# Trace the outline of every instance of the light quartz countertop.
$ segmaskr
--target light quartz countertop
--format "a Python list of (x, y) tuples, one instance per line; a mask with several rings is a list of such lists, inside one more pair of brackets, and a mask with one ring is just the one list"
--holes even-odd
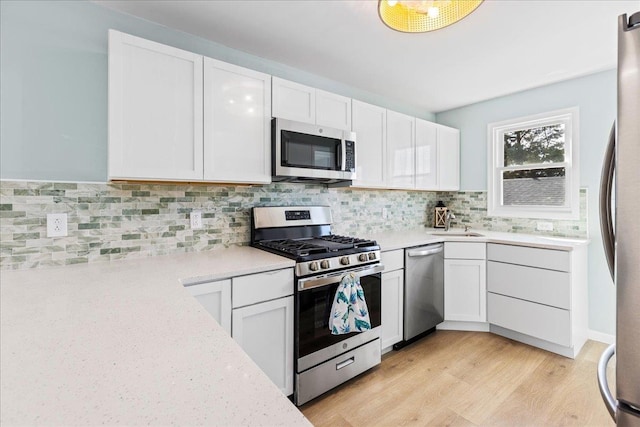
[[(470, 229), (469, 233), (477, 233), (483, 235), (478, 237), (471, 237), (456, 235), (464, 233), (464, 229), (453, 228), (446, 232), (442, 229), (426, 228), (418, 228), (410, 230), (394, 231), (372, 234), (363, 237), (376, 240), (380, 246), (382, 251), (387, 251), (447, 241), (497, 243), (569, 251), (589, 243), (589, 239), (577, 239), (538, 235), (499, 232), (476, 229)], [(435, 235), (434, 233), (441, 234), (447, 235)]]
[(182, 285), (283, 268), (292, 267), (294, 261), (249, 247), (45, 269), (0, 272), (0, 361), (1, 377), (0, 422), (3, 426), (20, 425), (217, 425), (231, 426), (276, 425), (296, 426), (311, 425), (306, 419), (187, 291)]
[[(53, 268), (0, 272), (0, 394), (0, 421), (2, 425), (205, 425), (245, 426), (260, 425), (311, 425), (306, 419), (187, 291), (182, 286), (294, 266), (292, 260), (249, 247), (237, 247), (222, 250)], [(384, 251), (446, 241), (492, 242), (569, 251), (589, 241), (585, 239), (571, 239), (476, 230), (482, 237), (454, 236), (464, 230), (453, 229), (445, 236), (432, 235), (445, 230), (420, 228), (361, 236), (376, 239)]]

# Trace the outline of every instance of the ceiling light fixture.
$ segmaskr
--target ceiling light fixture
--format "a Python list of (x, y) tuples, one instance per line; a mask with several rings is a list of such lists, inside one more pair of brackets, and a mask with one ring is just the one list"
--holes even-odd
[(386, 25), (395, 30), (402, 32), (427, 32), (436, 30), (450, 25), (461, 20), (472, 12), (481, 4), (483, 0), (379, 0), (379, 5), (378, 9), (380, 18)]

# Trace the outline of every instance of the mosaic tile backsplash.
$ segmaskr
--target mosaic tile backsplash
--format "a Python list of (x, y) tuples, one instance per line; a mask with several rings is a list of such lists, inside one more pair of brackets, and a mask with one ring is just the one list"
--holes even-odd
[[(476, 229), (482, 229), (503, 232), (509, 232), (529, 234), (541, 234), (553, 236), (583, 238), (588, 237), (587, 209), (587, 189), (583, 188), (580, 192), (580, 220), (559, 220), (491, 217), (487, 216), (487, 193), (478, 191), (470, 192), (444, 192), (438, 193), (438, 200), (442, 200), (447, 207), (453, 211), (456, 217), (452, 225), (454, 227), (461, 227), (468, 225)], [(537, 224), (541, 221), (553, 223), (553, 231), (536, 231)]]
[[(259, 205), (328, 205), (332, 208), (334, 233), (352, 235), (413, 228), (433, 224), (433, 208), (438, 200), (442, 200), (457, 214), (459, 225), (470, 224), (477, 228), (516, 232), (535, 233), (535, 220), (486, 218), (486, 192), (451, 192), (443, 193), (390, 190), (334, 189), (319, 185), (278, 183), (264, 186), (102, 183), (57, 183), (14, 181), (0, 181), (0, 269), (18, 269), (54, 266), (223, 248), (233, 245), (248, 245), (250, 238), (250, 208)], [(547, 234), (586, 237), (586, 189), (581, 194), (581, 221), (554, 221), (554, 232)], [(51, 238), (46, 236), (46, 213), (68, 213), (68, 236)], [(194, 210), (202, 211), (203, 229), (191, 230), (189, 224), (189, 213)], [(389, 220), (382, 217), (383, 208), (387, 210)]]

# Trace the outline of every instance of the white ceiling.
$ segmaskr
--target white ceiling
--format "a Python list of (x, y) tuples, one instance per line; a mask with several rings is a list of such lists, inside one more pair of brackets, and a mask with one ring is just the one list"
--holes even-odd
[(459, 23), (431, 33), (409, 34), (392, 31), (379, 20), (376, 0), (223, 0), (209, 1), (103, 0), (96, 3), (205, 38), (230, 47), (322, 76), (421, 110), (437, 112), (515, 92), (615, 67), (617, 15), (640, 11), (640, 0), (613, 1), (605, 0), (551, 0), (543, 1), (521, 0), (487, 0), (474, 12)]

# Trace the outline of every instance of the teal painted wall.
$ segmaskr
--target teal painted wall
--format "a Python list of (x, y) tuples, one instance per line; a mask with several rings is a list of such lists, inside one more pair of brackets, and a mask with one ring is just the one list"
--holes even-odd
[(591, 243), (589, 247), (589, 323), (592, 330), (610, 334), (615, 334), (615, 291), (605, 261), (599, 227), (598, 196), (601, 166), (610, 130), (616, 114), (616, 70), (611, 70), (498, 98), (436, 114), (436, 122), (461, 129), (461, 190), (487, 190), (487, 125), (490, 123), (568, 107), (579, 106), (580, 140), (580, 173), (581, 187), (588, 188), (588, 226)]
[(110, 28), (302, 83), (434, 121), (434, 115), (316, 75), (220, 45), (210, 41), (121, 13), (84, 1), (0, 1), (0, 154), (0, 179), (17, 179), (76, 181), (105, 181), (107, 177), (107, 32)]

